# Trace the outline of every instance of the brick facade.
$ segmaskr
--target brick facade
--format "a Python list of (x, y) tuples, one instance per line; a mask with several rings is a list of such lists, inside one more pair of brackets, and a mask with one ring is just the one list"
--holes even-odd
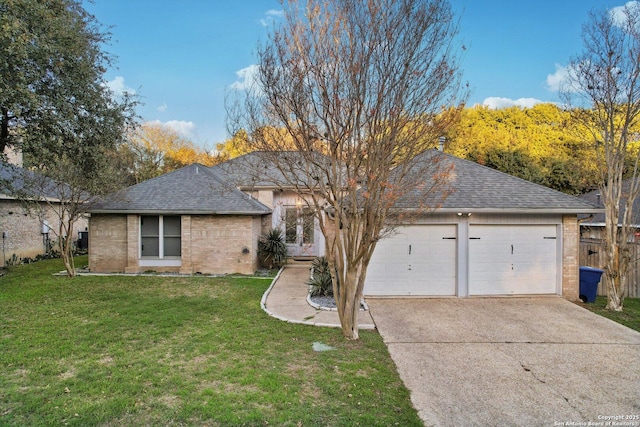
[(89, 236), (89, 256), (90, 270), (105, 273), (120, 272), (124, 272), (127, 265), (127, 215), (103, 215), (93, 214), (90, 219)]
[(564, 215), (562, 219), (562, 230), (563, 242), (562, 246), (563, 250), (562, 257), (562, 296), (571, 301), (577, 301), (579, 297), (579, 242), (580, 238), (579, 231), (579, 226), (576, 215)]
[(89, 254), (89, 267), (92, 272), (117, 272), (136, 273), (148, 270), (178, 272), (185, 274), (227, 274), (231, 273), (250, 274), (254, 273), (258, 267), (257, 256), (257, 242), (262, 229), (262, 221), (260, 216), (224, 215), (182, 215), (181, 220), (181, 266), (141, 266), (139, 260), (139, 227), (140, 221), (138, 215), (119, 215), (93, 214), (90, 219)]
[[(190, 246), (192, 273), (198, 272), (207, 274), (216, 273), (231, 273), (252, 274), (257, 270), (257, 243), (261, 227), (260, 217), (246, 216), (218, 216), (191, 216)], [(184, 245), (190, 243), (183, 240), (183, 255), (185, 252)]]
[[(52, 207), (44, 203), (38, 208), (26, 209), (19, 201), (12, 199), (0, 199), (0, 240), (4, 231), (5, 235), (4, 241), (0, 241), (0, 245), (4, 244), (4, 255), (8, 261), (14, 256), (18, 258), (34, 257), (38, 255), (46, 253), (45, 240), (47, 236), (43, 235), (43, 220), (52, 228), (48, 236), (51, 244), (55, 244), (57, 237), (57, 230), (59, 223), (59, 217)], [(78, 232), (87, 229), (87, 219), (81, 218), (76, 224), (72, 236), (73, 240), (78, 240)]]

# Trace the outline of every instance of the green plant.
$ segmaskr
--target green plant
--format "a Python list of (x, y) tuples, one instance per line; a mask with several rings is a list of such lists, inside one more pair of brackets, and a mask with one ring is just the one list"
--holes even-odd
[[(360, 342), (342, 340), (340, 330), (288, 323), (268, 316), (258, 304), (272, 280), (252, 277), (208, 277), (78, 276), (74, 278), (52, 275), (64, 268), (62, 260), (56, 259), (11, 268), (0, 280), (0, 426), (121, 426), (126, 425), (303, 426), (423, 426), (380, 335), (374, 331), (362, 331)], [(334, 351), (320, 353), (312, 350), (315, 341), (334, 347)], [(75, 265), (85, 265), (88, 261), (86, 255), (77, 259)]]
[(311, 275), (306, 284), (312, 287), (310, 292), (312, 296), (333, 296), (333, 285), (328, 262), (325, 256), (315, 258), (312, 263)]
[(605, 296), (597, 296), (595, 303), (584, 303), (578, 304), (595, 313), (640, 332), (640, 298), (625, 298), (623, 311), (619, 312), (606, 309), (607, 299)]
[(263, 233), (258, 240), (258, 253), (262, 265), (271, 269), (275, 267), (280, 267), (286, 263), (287, 254), (287, 250), (283, 235), (281, 230), (273, 228)]
[(11, 266), (20, 265), (22, 260), (14, 253), (6, 260), (5, 261), (6, 266)]

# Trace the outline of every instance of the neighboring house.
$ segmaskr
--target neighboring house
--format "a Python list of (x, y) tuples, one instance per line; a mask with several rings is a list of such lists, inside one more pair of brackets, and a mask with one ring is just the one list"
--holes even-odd
[[(594, 205), (576, 198), (447, 154), (431, 151), (423, 155), (426, 162), (433, 155), (452, 165), (451, 184), (453, 192), (436, 211), (423, 214), (418, 220), (397, 227), (396, 233), (378, 243), (367, 274), (365, 296), (452, 296), (558, 294), (575, 301), (578, 297), (578, 250), (579, 238), (578, 215), (599, 212)], [(131, 272), (158, 269), (188, 273), (252, 273), (257, 266), (257, 241), (259, 233), (271, 227), (281, 227), (285, 233), (291, 256), (316, 256), (324, 254), (324, 241), (314, 218), (292, 189), (276, 184), (278, 172), (271, 164), (261, 163), (258, 155), (251, 154), (211, 168), (193, 165), (134, 186), (94, 207), (90, 212), (90, 270), (98, 272), (110, 271)], [(396, 203), (397, 210), (412, 210), (424, 204), (409, 193)], [(248, 174), (245, 164), (261, 165)]]
[[(0, 248), (4, 260), (30, 258), (47, 253), (57, 238), (55, 232), (58, 228), (60, 215), (55, 211), (61, 205), (55, 191), (46, 192), (47, 202), (43, 200), (34, 205), (28, 207), (16, 197), (16, 192), (24, 193), (28, 196), (30, 191), (24, 180), (46, 182), (47, 179), (35, 173), (17, 166), (0, 162), (0, 231), (2, 239)], [(72, 239), (77, 240), (79, 231), (86, 230), (88, 224), (85, 218), (76, 223), (76, 227)]]
[[(604, 240), (605, 219), (604, 204), (602, 197), (599, 190), (594, 190), (579, 196), (579, 198), (597, 206), (602, 211), (588, 215), (582, 215), (580, 218), (581, 234), (582, 239)], [(634, 201), (632, 220), (632, 225), (635, 230), (634, 237), (634, 242), (640, 242), (640, 197)], [(622, 197), (620, 205), (620, 211), (619, 218), (623, 217), (625, 211), (626, 197)], [(630, 181), (626, 180), (623, 184), (622, 190), (624, 195), (628, 193)]]
[[(603, 269), (606, 262), (605, 239), (605, 217), (603, 200), (599, 190), (594, 190), (578, 197), (599, 207), (602, 211), (588, 215), (579, 216), (581, 240), (580, 246), (580, 265)], [(630, 246), (631, 266), (627, 282), (624, 289), (625, 297), (640, 297), (640, 199), (636, 199), (633, 208), (632, 223), (633, 233), (630, 239), (634, 244)], [(597, 295), (608, 295), (602, 280), (598, 286)], [(626, 197), (621, 200), (620, 219), (625, 211)], [(624, 181), (623, 186), (623, 194), (628, 194), (630, 181)]]

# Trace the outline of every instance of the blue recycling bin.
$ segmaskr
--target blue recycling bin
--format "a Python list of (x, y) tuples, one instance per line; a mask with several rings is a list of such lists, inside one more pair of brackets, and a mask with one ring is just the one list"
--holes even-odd
[(596, 299), (598, 286), (603, 272), (603, 270), (596, 268), (584, 266), (580, 266), (580, 278), (579, 297), (583, 302), (594, 303)]

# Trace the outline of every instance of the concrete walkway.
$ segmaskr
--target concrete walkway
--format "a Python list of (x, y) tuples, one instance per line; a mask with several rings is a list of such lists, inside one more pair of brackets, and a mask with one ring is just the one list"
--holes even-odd
[[(278, 275), (263, 296), (261, 304), (263, 310), (273, 317), (292, 323), (296, 323), (319, 326), (340, 327), (339, 317), (337, 311), (329, 311), (312, 307), (307, 300), (308, 288), (305, 284), (310, 274), (310, 263), (292, 261)], [(359, 329), (376, 329), (369, 311), (360, 310), (358, 317)]]

